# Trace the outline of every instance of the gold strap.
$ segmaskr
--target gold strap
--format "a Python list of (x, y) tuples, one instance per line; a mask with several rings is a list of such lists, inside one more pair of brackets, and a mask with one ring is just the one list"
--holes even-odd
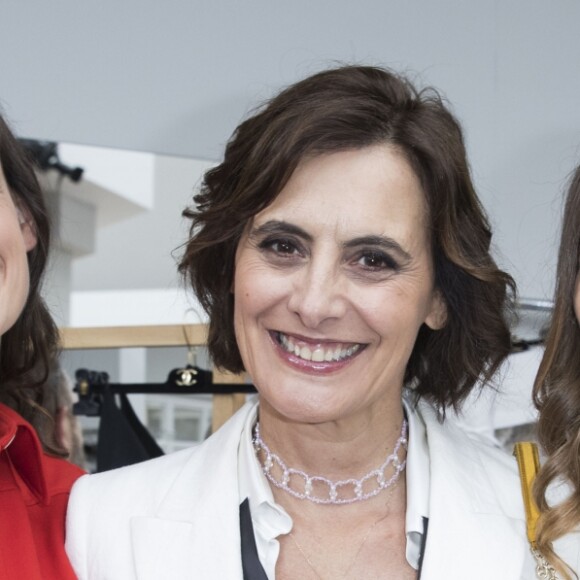
[(531, 442), (517, 442), (514, 447), (514, 454), (518, 463), (520, 479), (526, 515), (527, 533), (527, 537), (531, 547), (531, 551), (536, 561), (536, 575), (539, 580), (559, 580), (556, 571), (543, 554), (536, 549), (536, 527), (539, 516), (539, 511), (532, 494), (532, 485), (540, 467), (538, 449), (536, 444)]
[(540, 466), (539, 461), (539, 457), (537, 445), (531, 442), (517, 442), (514, 447), (514, 454), (518, 463), (522, 493), (525, 508), (528, 540), (533, 547), (535, 547), (536, 533), (536, 526), (539, 516), (539, 511), (532, 495), (532, 485)]

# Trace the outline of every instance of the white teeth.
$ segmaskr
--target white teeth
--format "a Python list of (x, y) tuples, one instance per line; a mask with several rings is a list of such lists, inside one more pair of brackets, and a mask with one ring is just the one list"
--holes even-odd
[(302, 346), (295, 344), (292, 339), (282, 333), (278, 333), (279, 342), (286, 351), (304, 360), (316, 362), (330, 362), (343, 360), (352, 356), (361, 348), (361, 344), (356, 344), (348, 346), (340, 345), (340, 344), (335, 347), (325, 348), (321, 344), (313, 350), (307, 346)]
[(311, 360), (315, 362), (320, 362), (324, 361), (325, 357), (325, 354), (323, 348), (319, 347), (320, 348), (317, 348), (313, 351)]

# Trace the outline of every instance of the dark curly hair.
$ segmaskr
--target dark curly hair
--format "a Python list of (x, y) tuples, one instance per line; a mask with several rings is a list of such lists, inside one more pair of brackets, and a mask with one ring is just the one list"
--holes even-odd
[(215, 364), (232, 372), (242, 372), (243, 366), (233, 329), (233, 297), (230, 292), (234, 271), (234, 257), (241, 234), (249, 220), (273, 201), (285, 185), (302, 159), (328, 153), (363, 148), (378, 144), (390, 144), (405, 155), (421, 182), (429, 209), (431, 241), (437, 286), (447, 305), (447, 321), (444, 329), (433, 331), (423, 324), (406, 369), (406, 384), (413, 386), (418, 396), (426, 397), (443, 409), (449, 405), (457, 407), (479, 380), (488, 381), (509, 352), (511, 339), (505, 315), (514, 294), (514, 282), (510, 276), (498, 269), (490, 254), (491, 231), (471, 180), (461, 128), (436, 91), (432, 89), (418, 90), (405, 78), (389, 70), (367, 66), (344, 66), (316, 74), (285, 89), (257, 112), (238, 126), (227, 145), (223, 162), (205, 174), (200, 193), (194, 197), (195, 205), (185, 210), (183, 215), (191, 220), (190, 237), (180, 264), (180, 272), (189, 279), (195, 293), (210, 317), (208, 345)]
[[(539, 440), (547, 454), (534, 485), (534, 497), (541, 511), (537, 533), (537, 546), (554, 565), (563, 578), (570, 578), (570, 571), (553, 550), (553, 541), (580, 526), (580, 325), (574, 309), (574, 297), (576, 293), (580, 268), (580, 166), (572, 176), (564, 209), (562, 231), (557, 270), (554, 308), (546, 341), (544, 354), (534, 385), (534, 401), (539, 411), (538, 432)], [(545, 496), (550, 484), (564, 480), (570, 487), (571, 492), (567, 500), (551, 505)]]
[(40, 295), (40, 287), (48, 256), (50, 237), (50, 225), (40, 186), (35, 175), (33, 164), (26, 151), (12, 133), (5, 120), (0, 116), (0, 162), (10, 194), (16, 204), (30, 217), (37, 239), (36, 246), (27, 254), (30, 278), (29, 294), (22, 313), (13, 326), (2, 335), (0, 342), (0, 400), (8, 404), (29, 420), (38, 412), (42, 397), (42, 385), (48, 376), (50, 365), (57, 353), (58, 335), (56, 327)]

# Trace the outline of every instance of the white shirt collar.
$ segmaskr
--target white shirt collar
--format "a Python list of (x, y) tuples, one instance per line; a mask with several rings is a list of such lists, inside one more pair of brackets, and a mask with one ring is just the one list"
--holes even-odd
[(293, 523), (291, 518), (283, 508), (275, 503), (271, 489), (258, 461), (252, 444), (253, 428), (257, 419), (258, 405), (256, 404), (249, 414), (245, 423), (238, 451), (238, 486), (240, 504), (248, 497), (254, 531), (258, 556), (269, 579), (275, 577), (275, 568), (279, 553), (279, 543), (276, 538), (280, 535), (287, 534), (291, 531)]
[[(274, 578), (274, 571), (279, 552), (279, 543), (276, 538), (291, 531), (293, 523), (291, 518), (283, 508), (275, 503), (271, 489), (263, 473), (256, 457), (252, 443), (252, 431), (256, 421), (258, 407), (257, 403), (248, 416), (243, 431), (238, 452), (239, 503), (248, 498), (256, 540), (258, 555), (269, 578)], [(430, 466), (425, 424), (413, 409), (411, 403), (404, 399), (403, 401), (409, 428), (406, 472), (407, 492), (406, 531), (406, 559), (413, 568), (418, 569), (419, 558), (423, 532), (423, 517), (429, 517)]]

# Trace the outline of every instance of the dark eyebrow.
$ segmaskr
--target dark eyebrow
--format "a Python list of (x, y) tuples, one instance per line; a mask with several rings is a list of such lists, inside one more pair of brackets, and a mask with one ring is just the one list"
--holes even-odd
[(387, 251), (393, 251), (399, 254), (405, 261), (411, 261), (412, 257), (408, 252), (401, 247), (401, 245), (392, 238), (375, 235), (370, 235), (352, 239), (344, 243), (344, 246), (347, 250), (361, 246), (372, 246), (380, 248)]
[[(344, 249), (350, 249), (362, 246), (371, 246), (379, 248), (399, 254), (405, 261), (411, 261), (412, 257), (401, 245), (392, 238), (375, 235), (370, 235), (355, 238), (343, 244)], [(254, 229), (250, 233), (250, 237), (260, 237), (275, 234), (275, 235), (286, 234), (293, 235), (301, 238), (308, 242), (312, 242), (313, 238), (310, 234), (301, 228), (293, 224), (279, 220), (271, 220)]]
[(295, 225), (283, 221), (275, 220), (271, 220), (258, 227), (253, 229), (250, 233), (250, 237), (263, 236), (274, 234), (288, 234), (297, 236), (309, 242), (314, 241), (311, 235), (301, 228)]

